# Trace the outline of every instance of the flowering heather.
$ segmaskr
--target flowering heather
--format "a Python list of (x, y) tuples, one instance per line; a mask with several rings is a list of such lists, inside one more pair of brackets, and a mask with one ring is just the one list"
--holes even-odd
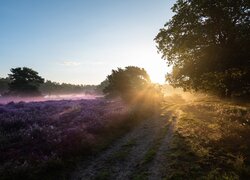
[(0, 105), (0, 173), (9, 168), (13, 169), (33, 167), (51, 161), (86, 153), (95, 145), (102, 140), (103, 133), (112, 131), (128, 118), (129, 110), (121, 101), (108, 101), (104, 99), (93, 99), (91, 100), (66, 100), (56, 101), (34, 102), (25, 103), (25, 102), (14, 103), (12, 102), (4, 105)]

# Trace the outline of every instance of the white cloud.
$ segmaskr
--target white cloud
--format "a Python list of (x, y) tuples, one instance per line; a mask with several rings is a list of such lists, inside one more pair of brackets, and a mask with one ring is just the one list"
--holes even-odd
[(61, 65), (66, 66), (77, 66), (81, 65), (81, 63), (76, 61), (65, 61), (61, 63)]

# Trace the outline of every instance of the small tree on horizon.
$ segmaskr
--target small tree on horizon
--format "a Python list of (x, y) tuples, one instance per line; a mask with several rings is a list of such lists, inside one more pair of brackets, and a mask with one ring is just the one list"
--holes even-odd
[(123, 68), (119, 68), (116, 70), (112, 70), (111, 74), (107, 76), (107, 84), (103, 91), (106, 95), (111, 96), (119, 96), (128, 101), (134, 98), (132, 97), (134, 96), (143, 90), (149, 85), (151, 84), (150, 78), (145, 69), (133, 66), (129, 66), (122, 69)]
[(20, 68), (22, 67), (17, 67), (19, 68), (14, 68), (10, 69), (11, 73), (12, 74), (8, 74), (10, 81), (9, 86), (9, 90), (8, 95), (21, 96), (36, 96), (41, 95), (39, 91), (39, 89), (40, 85), (44, 83), (44, 79), (40, 76), (39, 77), (38, 72), (26, 67)]

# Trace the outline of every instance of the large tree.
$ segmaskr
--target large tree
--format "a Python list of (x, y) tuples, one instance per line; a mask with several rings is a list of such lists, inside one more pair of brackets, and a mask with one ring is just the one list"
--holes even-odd
[(19, 68), (13, 68), (9, 71), (11, 71), (11, 74), (9, 74), (10, 83), (9, 84), (9, 93), (10, 95), (27, 96), (33, 96), (40, 95), (39, 88), (40, 84), (44, 83), (44, 79), (38, 75), (38, 72), (26, 67), (20, 68), (22, 67), (17, 67)]
[(175, 13), (171, 20), (167, 22), (157, 35), (155, 40), (158, 45), (158, 50), (162, 53), (162, 57), (167, 60), (168, 64), (173, 66), (173, 71), (165, 77), (174, 87), (182, 87), (185, 89), (190, 89), (216, 93), (223, 96), (240, 95), (250, 94), (250, 5), (250, 0), (245, 0), (178, 0), (171, 9)]
[(142, 91), (149, 86), (150, 82), (150, 80), (149, 76), (146, 71), (142, 68), (132, 66), (128, 66), (123, 69), (121, 68), (116, 69), (118, 70), (112, 70), (111, 74), (107, 76), (107, 80), (106, 85), (104, 89), (104, 93), (110, 96), (120, 96), (124, 99), (129, 101), (132, 99)]

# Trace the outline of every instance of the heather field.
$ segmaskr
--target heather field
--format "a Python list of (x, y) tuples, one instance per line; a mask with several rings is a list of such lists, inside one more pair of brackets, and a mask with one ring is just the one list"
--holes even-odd
[(0, 104), (6, 104), (12, 102), (18, 103), (19, 102), (38, 102), (51, 101), (68, 100), (73, 100), (90, 99), (94, 99), (103, 97), (103, 95), (93, 95), (82, 93), (73, 93), (69, 94), (57, 94), (47, 95), (35, 97), (26, 97), (18, 96), (20, 97), (12, 96), (2, 97), (0, 94)]
[[(40, 173), (44, 168), (47, 174), (49, 167), (52, 167), (53, 171), (62, 166), (66, 161), (79, 155), (90, 154), (99, 149), (104, 147), (109, 140), (123, 133), (130, 124), (128, 121), (132, 116), (131, 110), (119, 100), (111, 101), (103, 99), (93, 99), (91, 100), (66, 100), (38, 102), (23, 102), (3, 104), (0, 105), (0, 165), (0, 170), (1, 178), (8, 177), (23, 176), (26, 178), (32, 178), (33, 174)], [(126, 124), (121, 127), (126, 121)]]
[(250, 24), (250, 0), (222, 0), (218, 1), (194, 0), (126, 0), (97, 1), (83, 0), (36, 0), (0, 0), (0, 88), (0, 180), (250, 180)]

